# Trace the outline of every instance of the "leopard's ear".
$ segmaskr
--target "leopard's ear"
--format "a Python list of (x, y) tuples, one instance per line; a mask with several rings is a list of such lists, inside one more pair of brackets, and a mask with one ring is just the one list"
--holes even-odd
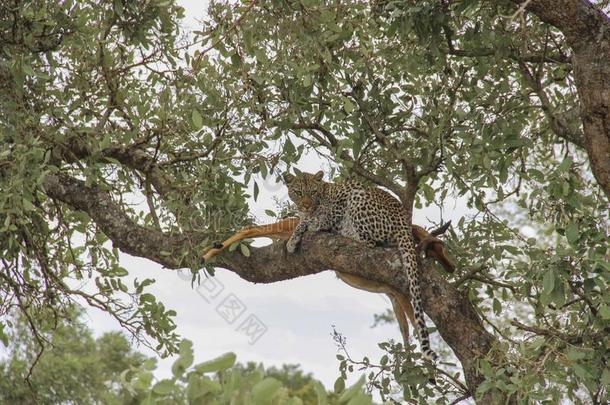
[(324, 172), (322, 170), (318, 171), (314, 176), (314, 179), (318, 181), (322, 180), (323, 176), (324, 176)]
[(282, 177), (284, 181), (286, 184), (290, 184), (296, 177), (293, 175), (287, 172), (288, 173), (284, 173)]

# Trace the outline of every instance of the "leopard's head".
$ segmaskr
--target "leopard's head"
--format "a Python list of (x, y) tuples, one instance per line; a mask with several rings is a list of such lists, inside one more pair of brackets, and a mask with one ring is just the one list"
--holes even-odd
[(283, 176), (284, 181), (287, 186), (290, 199), (296, 204), (300, 212), (313, 212), (318, 205), (322, 196), (323, 190), (326, 183), (322, 180), (324, 172), (320, 170), (319, 172), (312, 174), (304, 172), (299, 172), (296, 176), (286, 172)]

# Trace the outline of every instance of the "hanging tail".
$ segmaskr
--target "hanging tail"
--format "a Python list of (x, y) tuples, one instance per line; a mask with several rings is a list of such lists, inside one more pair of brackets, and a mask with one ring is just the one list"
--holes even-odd
[(412, 306), (414, 311), (415, 321), (414, 328), (421, 346), (422, 351), (425, 357), (432, 361), (437, 360), (437, 355), (431, 350), (428, 332), (426, 327), (422, 303), (420, 286), (419, 281), (419, 273), (417, 256), (410, 230), (398, 242), (398, 247), (405, 272), (407, 277)]

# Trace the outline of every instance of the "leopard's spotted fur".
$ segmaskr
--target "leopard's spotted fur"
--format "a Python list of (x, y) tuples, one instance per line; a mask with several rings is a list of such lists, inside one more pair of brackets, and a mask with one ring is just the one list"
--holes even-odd
[(285, 173), (284, 180), (288, 188), (289, 197), (298, 206), (300, 221), (287, 244), (287, 250), (294, 254), (303, 234), (306, 230), (315, 231), (326, 230), (349, 237), (373, 247), (379, 244), (388, 245), (397, 245), (400, 253), (409, 284), (409, 290), (417, 324), (415, 328), (424, 354), (427, 358), (436, 359), (435, 353), (431, 350), (422, 308), (418, 269), (418, 263), (409, 221), (400, 202), (388, 193), (378, 188), (366, 187), (356, 182), (330, 183), (322, 181), (323, 171), (314, 174), (302, 173), (297, 176)]

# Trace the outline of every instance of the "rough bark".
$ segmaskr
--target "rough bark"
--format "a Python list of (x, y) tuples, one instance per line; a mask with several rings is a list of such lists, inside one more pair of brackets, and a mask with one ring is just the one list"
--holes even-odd
[(189, 246), (189, 237), (185, 235), (164, 233), (154, 229), (141, 226), (126, 213), (121, 208), (112, 198), (108, 192), (97, 186), (87, 186), (84, 181), (76, 179), (61, 173), (47, 175), (43, 184), (45, 191), (49, 197), (66, 203), (73, 208), (87, 213), (103, 232), (121, 251), (135, 256), (144, 257), (170, 268), (185, 267), (178, 258), (183, 257), (185, 247)]
[[(582, 0), (534, 0), (527, 2), (526, 9), (534, 14), (543, 21), (552, 25), (561, 31), (573, 52), (572, 59), (575, 80), (581, 105), (581, 117), (584, 133), (584, 145), (587, 151), (595, 178), (606, 195), (610, 200), (610, 18), (602, 11), (588, 1)], [(511, 0), (518, 5), (522, 5), (522, 0)]]
[[(331, 270), (359, 276), (388, 285), (405, 295), (409, 292), (407, 281), (396, 250), (391, 248), (367, 248), (356, 242), (340, 236), (327, 233), (307, 233), (303, 239), (300, 251), (293, 255), (288, 255), (282, 242), (259, 248), (252, 248), (250, 257), (246, 257), (237, 252), (225, 252), (217, 258), (217, 264), (237, 274), (243, 279), (257, 283), (270, 283)], [(63, 202), (75, 209), (85, 211), (119, 249), (132, 255), (147, 258), (172, 269), (184, 267), (183, 261), (178, 258), (184, 257), (185, 247), (197, 245), (199, 236), (195, 234), (187, 235), (166, 233), (140, 225), (124, 212), (107, 191), (95, 186), (87, 186), (85, 182), (63, 174), (49, 174), (44, 181), (44, 188), (49, 197)], [(493, 335), (486, 331), (474, 308), (465, 295), (446, 281), (430, 260), (424, 260), (422, 275), (422, 295), (425, 311), (433, 321), (443, 339), (452, 349), (462, 364), (466, 383), (473, 395), (483, 379), (476, 371), (476, 363), (479, 358), (487, 354), (497, 340)], [(490, 398), (485, 398), (482, 403), (490, 403)]]

